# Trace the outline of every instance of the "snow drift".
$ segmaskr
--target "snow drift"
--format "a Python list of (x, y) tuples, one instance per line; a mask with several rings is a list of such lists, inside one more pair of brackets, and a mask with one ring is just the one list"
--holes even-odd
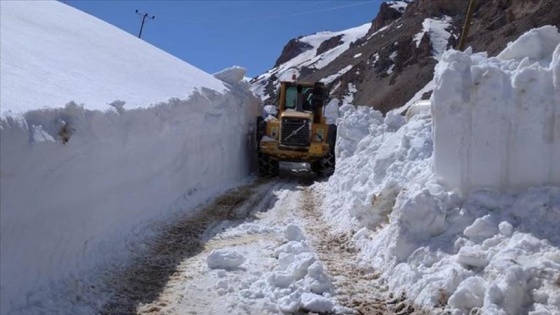
[[(404, 118), (391, 112), (385, 117), (370, 108), (343, 106), (338, 125), (337, 170), (327, 183), (315, 185), (324, 195), (325, 217), (337, 232), (352, 231), (354, 241), (361, 250), (360, 263), (377, 269), (396, 293), (402, 292), (419, 305), (448, 310), (452, 314), (556, 314), (560, 308), (560, 234), (556, 225), (560, 218), (560, 187), (544, 184), (559, 184), (548, 180), (560, 176), (557, 166), (549, 162), (560, 160), (552, 150), (558, 142), (558, 124), (554, 124), (553, 142), (547, 140), (552, 126), (545, 121), (559, 111), (558, 66), (559, 46), (558, 33), (554, 28), (546, 27), (528, 32), (496, 58), (487, 58), (482, 54), (471, 55), (453, 51), (444, 53), (436, 74), (436, 89), (432, 99), (432, 114), (421, 111), (405, 122)], [(464, 168), (464, 160), (487, 171)], [(499, 137), (512, 140), (504, 144), (498, 141)], [(499, 181), (505, 173), (510, 181)]]
[(1, 253), (1, 313), (30, 313), (30, 307), (39, 314), (49, 300), (40, 295), (66, 277), (80, 278), (80, 272), (91, 272), (126, 255), (126, 242), (141, 234), (149, 222), (192, 207), (250, 174), (250, 127), (259, 113), (257, 100), (248, 89), (248, 84), (235, 79), (243, 78), (244, 70), (238, 67), (222, 71), (217, 77), (228, 80), (223, 82), (103, 22), (58, 2), (1, 2), (2, 117), (0, 121)]

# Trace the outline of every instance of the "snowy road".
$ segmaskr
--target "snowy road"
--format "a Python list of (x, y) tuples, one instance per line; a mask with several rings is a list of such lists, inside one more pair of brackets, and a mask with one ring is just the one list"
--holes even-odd
[(300, 314), (309, 312), (323, 314), (416, 314), (411, 306), (388, 294), (386, 287), (374, 271), (356, 264), (356, 252), (348, 236), (331, 234), (320, 213), (320, 196), (310, 188), (315, 178), (305, 173), (301, 175), (254, 183), (231, 191), (218, 198), (204, 209), (199, 216), (178, 222), (165, 233), (146, 257), (128, 269), (116, 283), (120, 284), (114, 299), (105, 306), (104, 313), (177, 314)]

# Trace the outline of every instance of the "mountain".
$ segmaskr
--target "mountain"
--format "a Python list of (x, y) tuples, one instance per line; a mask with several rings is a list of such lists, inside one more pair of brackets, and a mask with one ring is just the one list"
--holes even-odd
[[(290, 80), (294, 74), (302, 81), (322, 81), (342, 103), (370, 106), (383, 112), (402, 106), (413, 97), (427, 99), (433, 88), (428, 84), (432, 80), (435, 65), (444, 50), (457, 46), (464, 22), (468, 1), (442, 0), (400, 0), (383, 2), (377, 16), (368, 24), (338, 32), (323, 32), (293, 39), (287, 43), (272, 69), (252, 79), (253, 91), (267, 103), (274, 102), (279, 80)], [(506, 0), (479, 1), (475, 4), (472, 22), (467, 42), (474, 52), (485, 51), (494, 56), (522, 34), (530, 29), (546, 25), (560, 26), (560, 2), (553, 0), (520, 1)]]

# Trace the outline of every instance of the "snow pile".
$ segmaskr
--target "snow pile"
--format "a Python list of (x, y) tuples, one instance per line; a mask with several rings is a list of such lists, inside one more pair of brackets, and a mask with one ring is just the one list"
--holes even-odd
[(487, 58), (485, 54), (470, 54), (454, 51), (446, 53), (436, 68), (434, 93), (433, 97), (435, 153), (435, 171), (448, 184), (464, 192), (484, 188), (496, 189), (525, 187), (550, 184), (560, 185), (560, 97), (560, 35), (554, 26), (546, 26), (526, 33), (495, 58)]
[[(4, 111), (0, 124), (0, 198), (1, 314), (13, 311), (28, 313), (25, 307), (32, 306), (39, 310), (50, 299), (43, 297), (63, 279), (83, 277), (82, 272), (97, 271), (127, 255), (128, 241), (141, 239), (149, 223), (191, 208), (248, 175), (250, 166), (250, 127), (258, 113), (258, 102), (246, 87), (228, 85), (132, 36), (95, 18), (55, 1), (25, 2), (3, 2), (1, 6), (1, 106)], [(238, 67), (222, 73), (240, 73)]]
[[(284, 232), (286, 242), (274, 249), (273, 256), (276, 260), (271, 267), (271, 271), (257, 274), (244, 279), (236, 294), (229, 292), (237, 296), (228, 295), (228, 309), (233, 309), (240, 304), (263, 311), (273, 313), (294, 313), (299, 311), (324, 312), (339, 312), (346, 309), (338, 305), (333, 297), (333, 285), (322, 264), (315, 256), (307, 244), (305, 235), (298, 226), (293, 224), (287, 226)], [(226, 274), (221, 275), (224, 295), (231, 286), (228, 282)], [(216, 260), (210, 257), (217, 254), (213, 253), (208, 258), (209, 263)], [(222, 253), (222, 257), (231, 256), (232, 252), (226, 255)]]
[[(375, 267), (395, 293), (403, 292), (418, 305), (447, 309), (452, 314), (556, 314), (560, 308), (560, 234), (557, 227), (560, 217), (560, 186), (544, 186), (504, 190), (477, 190), (465, 195), (449, 189), (433, 171), (434, 145), (441, 143), (449, 144), (468, 133), (435, 130), (436, 138), (432, 142), (432, 117), (423, 110), (405, 122), (390, 112), (386, 117), (370, 109), (342, 106), (338, 125), (337, 170), (327, 183), (316, 184), (315, 188), (324, 193), (325, 217), (337, 232), (354, 231), (353, 240), (360, 249), (360, 264)], [(518, 75), (535, 83), (520, 85), (529, 94), (545, 104), (530, 104), (536, 108), (550, 105), (551, 94), (558, 100), (558, 89), (553, 90), (550, 75), (558, 73), (557, 66), (550, 67), (550, 60), (557, 61), (559, 48), (554, 55), (541, 53), (534, 46), (527, 48), (519, 43), (536, 42), (525, 37), (537, 35), (548, 40), (549, 44), (541, 43), (539, 47), (551, 46), (551, 36), (542, 34), (550, 32), (545, 28), (531, 32), (504, 51), (525, 48), (530, 59), (502, 61), (495, 59), (488, 60), (482, 56), (451, 52), (445, 54), (437, 72), (450, 74), (436, 83), (442, 90), (434, 94), (435, 128), (444, 120), (448, 126), (477, 122), (476, 128), (470, 129), (479, 139), (495, 137), (494, 127), (507, 119), (466, 110), (473, 108), (486, 109), (486, 114), (496, 107), (495, 103), (504, 98), (504, 107), (511, 106), (507, 101), (516, 98), (515, 92), (508, 93), (496, 82), (510, 82), (510, 78), (501, 74), (502, 80), (480, 80), (471, 86), (469, 62), (486, 65), (483, 71), (470, 68), (482, 77), (493, 78), (498, 73), (506, 73), (506, 64), (513, 73), (522, 64)], [(528, 134), (523, 143), (529, 147), (528, 153), (542, 156), (521, 167), (531, 169), (546, 162), (547, 151), (528, 142), (542, 143), (542, 120), (532, 119), (518, 127)], [(474, 142), (456, 144), (472, 150), (479, 148)], [(482, 173), (476, 173), (470, 180), (490, 178)], [(486, 157), (470, 165), (485, 164), (491, 155)], [(459, 155), (451, 155), (445, 160), (451, 163)], [(538, 138), (532, 128), (541, 130)], [(531, 91), (544, 89), (542, 95)], [(453, 96), (442, 101), (441, 95)], [(441, 107), (448, 109), (438, 113)]]

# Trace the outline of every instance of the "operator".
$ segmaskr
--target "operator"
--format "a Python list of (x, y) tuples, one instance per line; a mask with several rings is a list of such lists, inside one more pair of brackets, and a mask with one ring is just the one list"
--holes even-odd
[(313, 94), (313, 89), (307, 89), (303, 96), (303, 104), (302, 109), (305, 111), (312, 111), (312, 101), (313, 97), (312, 92)]

